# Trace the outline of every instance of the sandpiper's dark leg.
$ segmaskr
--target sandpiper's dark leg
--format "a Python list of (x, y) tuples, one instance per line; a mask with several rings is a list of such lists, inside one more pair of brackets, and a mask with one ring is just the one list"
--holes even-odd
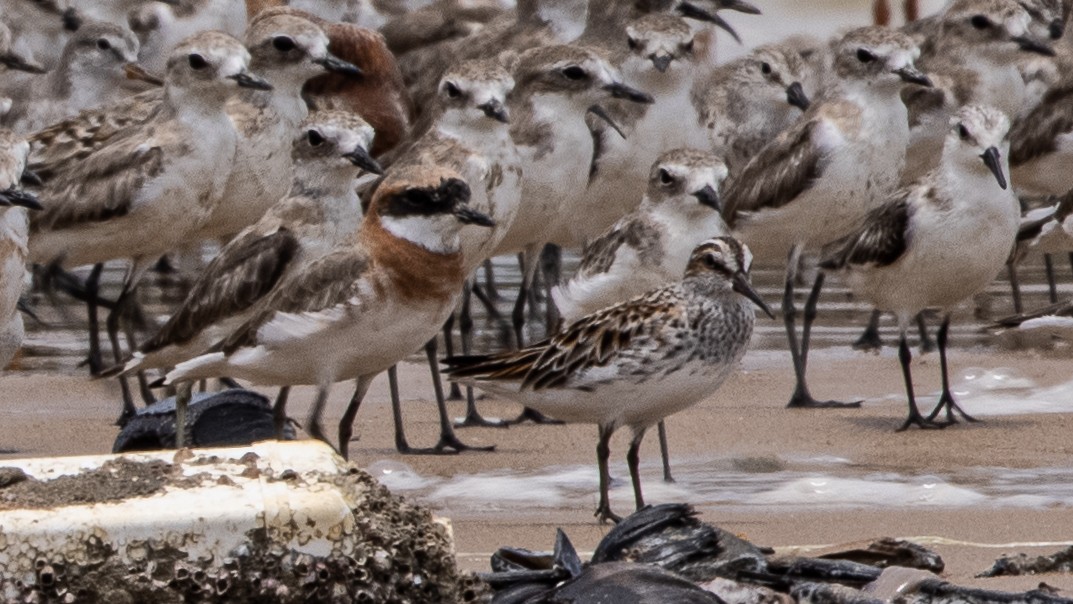
[(669, 449), (665, 424), (664, 420), (661, 420), (657, 426), (663, 469), (663, 476), (664, 482), (671, 483), (675, 482), (671, 472), (669, 457)]
[(917, 314), (916, 319), (920, 342), (920, 350), (922, 354), (931, 352), (936, 349), (936, 345), (928, 333), (926, 321), (923, 310)]
[(438, 443), (432, 449), (414, 450), (410, 452), (421, 454), (427, 453), (432, 454), (459, 453), (465, 451), (494, 451), (495, 446), (475, 447), (462, 443), (455, 434), (444, 396), (437, 358), (437, 342), (434, 337), (426, 344), (425, 348), (432, 374), (432, 378), (438, 409), (441, 431)]
[(1068, 256), (1069, 262), (1071, 267), (1071, 271), (1073, 271), (1073, 252), (1070, 252)]
[(497, 298), (490, 298), (485, 292), (475, 279), (470, 288), (474, 296), (481, 302), (485, 309), (488, 318), (492, 320), (502, 320), (502, 315), (496, 307), (494, 301), (500, 298), (497, 293)]
[[(134, 285), (127, 283), (105, 321), (109, 340), (112, 347), (114, 363), (118, 364), (122, 362), (123, 356), (119, 343), (119, 323), (132, 296)], [(122, 426), (136, 413), (136, 409), (128, 380), (125, 376), (118, 376), (118, 380), (122, 391), (123, 405), (121, 413), (115, 424)]]
[(942, 392), (938, 404), (928, 417), (928, 421), (933, 421), (938, 414), (945, 408), (947, 417), (946, 424), (958, 423), (954, 412), (960, 413), (966, 421), (973, 422), (981, 421), (969, 415), (956, 403), (950, 390), (948, 365), (946, 352), (947, 352), (948, 333), (950, 318), (949, 313), (944, 318), (937, 335), (940, 357), (940, 361), (942, 385)]
[(613, 429), (609, 426), (601, 425), (598, 427), (599, 437), (597, 448), (597, 455), (600, 492), (600, 500), (594, 516), (601, 522), (611, 521), (617, 523), (622, 518), (611, 511), (609, 500), (610, 477), (609, 472), (609, 458), (610, 452), (609, 443)]
[(626, 457), (634, 492), (636, 509), (639, 510), (645, 505), (644, 503), (639, 472), (639, 449), (645, 433), (644, 428), (636, 431), (628, 449)]
[(519, 349), (524, 347), (524, 336), (525, 310), (529, 295), (528, 290), (530, 286), (532, 278), (529, 263), (524, 252), (518, 255), (521, 277), (516, 301), (512, 313), (512, 320), (515, 336), (515, 343)]
[[(455, 427), (470, 427), (474, 426), (493, 427), (509, 427), (508, 423), (501, 420), (490, 420), (482, 416), (476, 408), (474, 389), (470, 386), (465, 386), (466, 416), (460, 421), (454, 423)], [(463, 294), (460, 313), (460, 325), (462, 348), (462, 355), (469, 355), (472, 349), (473, 323), (470, 314), (471, 296), (468, 288)], [(458, 383), (451, 382), (452, 392), (458, 388)]]
[(187, 410), (192, 394), (193, 382), (184, 382), (178, 386), (175, 402), (175, 419), (176, 449), (181, 449), (188, 446), (187, 439)]
[(286, 407), (289, 395), (290, 387), (286, 386), (280, 388), (275, 402), (273, 406), (273, 420), (276, 438), (280, 440), (284, 440), (284, 430), (287, 420)]
[(888, 0), (875, 0), (873, 3), (873, 22), (875, 25), (886, 26), (890, 24), (891, 18), (891, 11)]
[(902, 369), (909, 409), (909, 415), (898, 431), (906, 431), (912, 424), (924, 429), (931, 429), (945, 427), (924, 418), (920, 412), (916, 403), (910, 368), (911, 354), (904, 330), (903, 329), (899, 344), (899, 359)]
[(1049, 254), (1044, 254), (1044, 263), (1045, 273), (1048, 285), (1049, 299), (1051, 304), (1057, 303), (1058, 299), (1057, 287), (1052, 256)]
[(918, 0), (905, 0), (904, 5), (904, 12), (906, 23), (916, 21), (919, 17), (919, 11)]
[(847, 403), (835, 401), (817, 401), (811, 394), (807, 386), (806, 377), (807, 360), (810, 344), (811, 328), (817, 314), (817, 302), (825, 277), (822, 271), (817, 274), (804, 309), (802, 336), (799, 348), (797, 342), (795, 325), (797, 312), (793, 300), (793, 282), (800, 257), (801, 247), (795, 245), (791, 252), (784, 294), (784, 318), (793, 360), (797, 383), (795, 389), (787, 406), (791, 408), (835, 408), (860, 407), (861, 400)]
[[(455, 315), (453, 311), (446, 320), (443, 326), (443, 334), (445, 345), (445, 355), (448, 357), (454, 357), (454, 344), (452, 336), (455, 319)], [(462, 400), (462, 395), (461, 390), (457, 384), (452, 382), (450, 386), (449, 394), (447, 396), (449, 400)]]
[(879, 351), (882, 347), (882, 342), (879, 331), (879, 324), (882, 312), (877, 309), (873, 309), (867, 326), (858, 339), (852, 344), (852, 348), (856, 350), (869, 351)]
[(85, 283), (86, 302), (88, 316), (89, 338), (89, 355), (87, 361), (91, 376), (97, 376), (103, 368), (103, 359), (100, 346), (100, 330), (98, 312), (99, 282), (104, 263), (97, 263), (93, 268)]
[(484, 289), (487, 295), (488, 301), (493, 301), (501, 299), (495, 281), (493, 264), (491, 258), (489, 258), (484, 261), (483, 265), (485, 280), (485, 284)]
[(352, 437), (353, 431), (353, 424), (356, 418), (356, 415), (372, 381), (373, 375), (359, 377), (356, 381), (354, 392), (346, 410), (339, 423), (338, 430), (338, 450), (344, 459), (348, 459), (348, 453), (349, 443)]
[(321, 421), (324, 409), (330, 389), (330, 385), (320, 385), (318, 388), (316, 398), (308, 416), (306, 427), (306, 431), (311, 437), (331, 445), (323, 429)]
[[(1011, 289), (1011, 294), (1013, 302), (1015, 314), (1021, 314), (1023, 311), (1023, 305), (1016, 266), (1012, 261), (1007, 264), (1007, 271)], [(1073, 258), (1071, 258), (1071, 262), (1073, 262)]]
[[(144, 370), (140, 370), (136, 372), (136, 378), (138, 382), (139, 390), (143, 403), (147, 406), (158, 401), (149, 388), (149, 383)], [(128, 321), (124, 321), (123, 325), (129, 351), (133, 351), (137, 350), (137, 342), (132, 324)]]

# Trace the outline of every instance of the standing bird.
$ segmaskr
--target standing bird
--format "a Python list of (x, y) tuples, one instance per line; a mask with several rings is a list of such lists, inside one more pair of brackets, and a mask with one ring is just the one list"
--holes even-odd
[[(118, 322), (143, 273), (162, 255), (185, 243), (205, 224), (222, 198), (236, 151), (236, 131), (224, 109), (228, 99), (242, 88), (271, 89), (270, 85), (247, 70), (250, 55), (238, 40), (219, 32), (204, 32), (188, 39), (174, 49), (168, 62), (163, 102), (150, 112), (149, 120), (116, 133), (99, 146), (88, 148), (76, 160), (53, 166), (40, 189), (40, 195), (49, 201), (45, 210), (35, 214), (31, 223), (30, 261), (68, 268), (126, 258), (130, 263), (119, 299), (109, 317), (108, 326), (116, 363), (121, 360), (118, 338)], [(124, 387), (124, 414), (133, 413), (133, 401)]]
[[(320, 421), (330, 388), (337, 381), (359, 379), (354, 398), (360, 400), (374, 377), (423, 346), (438, 331), (457, 302), (466, 276), (462, 273), (461, 232), (466, 224), (493, 226), (491, 219), (467, 206), (471, 190), (456, 173), (436, 166), (419, 166), (409, 170), (399, 170), (379, 186), (357, 234), (304, 269), (281, 281), (273, 293), (254, 306), (250, 319), (212, 351), (178, 365), (166, 377), (165, 384), (181, 383), (177, 410), (183, 407), (190, 394), (190, 382), (204, 378), (228, 376), (267, 385), (288, 386), (303, 384), (316, 385), (319, 391), (306, 427), (310, 436), (326, 441)], [(340, 443), (340, 451), (345, 454), (347, 443)]]
[[(821, 268), (843, 271), (847, 282), (856, 294), (882, 310), (895, 313), (901, 334), (899, 352), (910, 412), (900, 431), (915, 425), (925, 429), (945, 426), (932, 420), (945, 408), (948, 423), (955, 422), (955, 411), (972, 420), (955, 402), (950, 389), (946, 351), (951, 309), (961, 301), (986, 287), (1004, 266), (1014, 244), (1020, 217), (1018, 200), (1006, 182), (1009, 120), (1001, 111), (987, 106), (971, 105), (959, 110), (946, 137), (940, 165), (920, 180), (899, 191), (870, 213), (860, 229), (826, 248)], [(917, 410), (910, 370), (911, 355), (905, 335), (913, 317), (927, 307), (940, 307), (946, 312), (937, 336), (942, 372), (942, 393), (938, 407), (926, 418)]]
[(517, 401), (556, 418), (571, 422), (597, 423), (599, 433), (597, 452), (600, 482), (600, 501), (595, 514), (600, 520), (619, 520), (609, 505), (609, 441), (615, 429), (628, 425), (634, 433), (627, 457), (637, 509), (644, 506), (639, 473), (639, 448), (646, 430), (665, 417), (692, 406), (715, 391), (737, 366), (751, 337), (755, 316), (754, 303), (771, 316), (770, 310), (750, 284), (748, 272), (752, 257), (747, 247), (729, 236), (707, 240), (693, 250), (682, 280), (583, 317), (548, 340), (517, 351), (492, 355), (447, 359), (450, 378)]
[(20, 347), (24, 333), (22, 318), (17, 306), (28, 276), (26, 269), (28, 252), (27, 245), (29, 221), (26, 211), (42, 209), (35, 197), (20, 189), (20, 182), (34, 179), (33, 174), (25, 170), (30, 144), (10, 131), (0, 130), (0, 372), (6, 367)]
[[(727, 168), (720, 158), (709, 152), (692, 149), (675, 149), (663, 153), (650, 168), (647, 189), (639, 208), (621, 219), (609, 229), (585, 246), (579, 266), (569, 281), (554, 288), (552, 296), (564, 323), (569, 324), (598, 310), (674, 281), (681, 275), (695, 246), (709, 237), (728, 234), (729, 230), (722, 219), (719, 189), (727, 174)], [(668, 458), (665, 424), (661, 420), (658, 427), (665, 481), (673, 481)]]
[(767, 262), (786, 258), (787, 269), (782, 310), (796, 377), (796, 386), (788, 407), (834, 407), (848, 404), (815, 401), (807, 386), (805, 376), (811, 327), (825, 274), (818, 273), (806, 305), (802, 337), (798, 344), (793, 290), (801, 255), (806, 248), (817, 248), (850, 233), (864, 216), (897, 188), (909, 134), (906, 108), (898, 94), (905, 81), (927, 86), (930, 80), (913, 65), (920, 50), (908, 35), (875, 26), (851, 31), (835, 44), (833, 62), (836, 79), (821, 101), (815, 102), (796, 124), (763, 148), (742, 170), (727, 180), (724, 213), (727, 224)]

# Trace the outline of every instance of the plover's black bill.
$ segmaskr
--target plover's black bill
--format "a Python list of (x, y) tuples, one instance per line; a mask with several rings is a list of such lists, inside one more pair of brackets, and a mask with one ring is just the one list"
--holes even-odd
[(804, 91), (800, 82), (794, 82), (786, 88), (787, 96), (787, 102), (791, 105), (799, 108), (803, 111), (806, 111), (810, 105), (810, 100)]
[(1021, 50), (1047, 56), (1055, 56), (1055, 50), (1049, 45), (1041, 41), (1033, 39), (1027, 36), (1017, 36), (1010, 39), (1017, 44)]
[(333, 72), (356, 77), (364, 75), (364, 72), (357, 66), (332, 55), (327, 55), (325, 57), (313, 60), (313, 62), (323, 67), (327, 70)]
[(19, 206), (34, 210), (43, 210), (43, 207), (35, 196), (25, 191), (13, 187), (6, 190), (0, 191), (0, 206)]
[(357, 166), (368, 172), (379, 175), (383, 175), (383, 168), (369, 153), (364, 147), (358, 147), (342, 156), (347, 159)]

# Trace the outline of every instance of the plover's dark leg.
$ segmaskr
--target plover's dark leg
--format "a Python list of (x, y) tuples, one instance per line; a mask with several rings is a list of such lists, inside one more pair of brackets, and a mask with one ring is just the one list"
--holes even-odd
[(439, 441), (432, 449), (424, 449), (410, 451), (416, 454), (434, 454), (457, 453), (465, 451), (494, 451), (495, 446), (475, 447), (462, 443), (455, 434), (446, 404), (439, 370), (436, 339), (432, 338), (426, 345), (425, 349), (432, 372), (432, 380), (437, 403), (441, 430)]
[[(454, 427), (470, 427), (474, 426), (493, 427), (509, 427), (508, 423), (501, 420), (489, 420), (481, 415), (476, 407), (474, 389), (470, 386), (465, 386), (466, 416), (460, 421), (455, 422)], [(462, 343), (462, 355), (469, 355), (472, 350), (472, 331), (473, 325), (470, 313), (471, 296), (468, 287), (463, 295), (460, 313), (460, 327)], [(452, 392), (459, 387), (457, 383), (452, 382)]]
[[(455, 319), (455, 313), (451, 312), (448, 316), (442, 328), (445, 345), (445, 355), (448, 357), (454, 357), (454, 344), (452, 336)], [(462, 400), (462, 395), (460, 388), (457, 384), (452, 382), (447, 396), (449, 400)]]
[(1055, 304), (1058, 300), (1057, 287), (1054, 269), (1052, 254), (1044, 254), (1044, 263), (1045, 273), (1048, 285), (1049, 299), (1051, 304)]
[(187, 408), (192, 396), (193, 382), (188, 382), (181, 383), (178, 387), (175, 400), (175, 427), (176, 449), (181, 449), (188, 446), (187, 437)]
[(622, 518), (611, 511), (609, 500), (610, 477), (609, 472), (609, 460), (610, 450), (609, 443), (613, 431), (612, 426), (598, 425), (599, 438), (596, 450), (597, 454), (600, 494), (600, 499), (594, 516), (601, 522), (611, 521), (617, 523)]
[(311, 437), (331, 445), (323, 429), (321, 420), (326, 403), (330, 388), (329, 385), (321, 384), (318, 388), (315, 400), (308, 417), (305, 430)]
[(290, 386), (282, 386), (279, 391), (273, 406), (273, 420), (276, 438), (282, 440), (284, 437), (284, 430), (287, 418), (286, 411), (286, 406), (289, 395)]
[(541, 252), (541, 265), (544, 278), (546, 321), (546, 334), (552, 334), (560, 322), (558, 310), (551, 295), (552, 289), (560, 283), (561, 274), (562, 251), (560, 246), (548, 243)]
[(409, 444), (405, 432), (402, 414), (397, 373), (397, 366), (393, 366), (387, 370), (392, 409), (393, 419), (395, 434), (395, 442), (396, 450), (402, 454), (411, 454), (414, 450)]
[[(1009, 262), (1007, 265), (1007, 271), (1011, 289), (1011, 294), (1013, 302), (1015, 315), (1023, 313), (1023, 304), (1015, 262)], [(1073, 263), (1073, 257), (1070, 262)]]
[(529, 296), (529, 292), (535, 273), (536, 263), (529, 253), (523, 252), (518, 254), (521, 277), (516, 301), (512, 313), (512, 321), (515, 334), (515, 342), (518, 349), (524, 347), (524, 337), (525, 311)]
[(899, 345), (899, 359), (902, 369), (909, 409), (908, 417), (897, 432), (906, 431), (912, 424), (924, 429), (933, 429), (945, 427), (944, 425), (937, 424), (923, 417), (918, 408), (915, 398), (910, 366), (911, 358), (911, 353), (904, 330), (902, 330)]
[(86, 301), (88, 317), (89, 339), (89, 355), (87, 361), (91, 376), (97, 376), (103, 368), (103, 359), (100, 346), (100, 330), (98, 312), (99, 282), (104, 263), (96, 263), (85, 283)]
[(877, 309), (873, 309), (867, 326), (858, 339), (852, 344), (852, 348), (856, 350), (869, 351), (879, 351), (882, 347), (882, 342), (879, 331), (879, 323), (882, 313)]
[(339, 423), (338, 430), (338, 450), (344, 459), (348, 459), (348, 453), (349, 443), (352, 437), (353, 431), (353, 424), (356, 418), (357, 413), (372, 381), (373, 375), (368, 375), (357, 378), (355, 385), (355, 389), (347, 408), (344, 413)]
[[(135, 286), (128, 281), (124, 283), (123, 289), (115, 303), (114, 308), (110, 311), (106, 320), (106, 329), (113, 353), (113, 359), (116, 364), (122, 363), (123, 357), (119, 343), (119, 323), (133, 295)], [(124, 425), (129, 418), (133, 417), (136, 411), (128, 379), (124, 376), (118, 376), (118, 380), (121, 388), (123, 404), (121, 413), (115, 425)]]
[(484, 261), (483, 265), (485, 280), (484, 290), (487, 295), (489, 302), (501, 299), (501, 297), (495, 282), (493, 264), (491, 258), (489, 258)]
[(671, 483), (675, 482), (671, 472), (669, 457), (669, 449), (665, 424), (664, 419), (657, 424), (659, 443), (660, 448), (663, 468), (663, 476), (664, 482)]
[(934, 421), (935, 417), (945, 408), (947, 417), (946, 424), (957, 423), (955, 412), (963, 416), (966, 421), (973, 422), (981, 421), (969, 415), (956, 403), (950, 390), (948, 366), (946, 353), (947, 349), (948, 333), (950, 318), (949, 313), (944, 318), (937, 335), (940, 358), (942, 389), (939, 403), (928, 417), (928, 421)]
[(644, 507), (644, 503), (639, 472), (639, 449), (645, 433), (645, 429), (640, 429), (635, 432), (630, 444), (626, 457), (634, 492), (636, 509), (639, 510)]
[(859, 407), (861, 402), (818, 401), (811, 395), (806, 382), (807, 357), (809, 351), (811, 328), (817, 314), (817, 302), (825, 277), (822, 271), (818, 272), (804, 309), (802, 336), (799, 347), (796, 334), (796, 310), (793, 299), (793, 282), (796, 275), (797, 264), (800, 259), (801, 245), (796, 245), (791, 249), (784, 294), (784, 320), (793, 359), (797, 384), (787, 406), (791, 408), (832, 408)]

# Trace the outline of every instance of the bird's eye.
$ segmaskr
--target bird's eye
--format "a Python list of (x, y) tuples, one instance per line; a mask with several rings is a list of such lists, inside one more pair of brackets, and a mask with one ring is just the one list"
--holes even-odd
[(273, 47), (280, 52), (288, 52), (292, 50), (296, 47), (295, 41), (291, 38), (287, 36), (275, 36), (272, 41)]
[(200, 54), (195, 53), (188, 56), (188, 62), (191, 68), (195, 70), (200, 70), (206, 68), (208, 64), (207, 60)]
[(986, 16), (982, 15), (974, 15), (970, 20), (971, 25), (975, 28), (981, 30), (991, 27), (992, 23)]
[(96, 47), (101, 50), (106, 51), (111, 49), (112, 47), (110, 43), (107, 39), (101, 38), (96, 41)]
[(860, 62), (864, 63), (868, 63), (872, 62), (876, 60), (876, 56), (872, 53), (865, 49), (861, 48), (857, 50), (857, 58)]
[(312, 129), (307, 132), (307, 138), (311, 146), (315, 147), (319, 146), (325, 142), (323, 135), (316, 130)]
[(962, 140), (967, 140), (971, 137), (969, 130), (962, 124), (958, 124), (958, 131), (959, 135)]
[(446, 93), (449, 98), (458, 98), (462, 96), (462, 91), (458, 86), (451, 82), (446, 82), (444, 89)]
[(761, 65), (761, 72), (765, 75), (770, 75), (772, 71), (771, 65), (770, 64), (766, 62), (762, 62)]
[(587, 76), (585, 70), (578, 66), (572, 65), (561, 70), (561, 74), (568, 79), (577, 81), (585, 79)]
[(721, 265), (716, 256), (710, 254), (705, 256), (704, 261), (706, 266), (713, 269), (714, 269)]
[(659, 173), (659, 178), (661, 183), (665, 185), (673, 184), (674, 180), (673, 176), (665, 169), (660, 168)]
[(692, 52), (694, 49), (694, 40), (692, 39), (687, 42), (681, 45), (682, 50), (686, 52)]
[(638, 41), (631, 36), (628, 36), (627, 42), (628, 46), (631, 50), (637, 50), (640, 45)]

